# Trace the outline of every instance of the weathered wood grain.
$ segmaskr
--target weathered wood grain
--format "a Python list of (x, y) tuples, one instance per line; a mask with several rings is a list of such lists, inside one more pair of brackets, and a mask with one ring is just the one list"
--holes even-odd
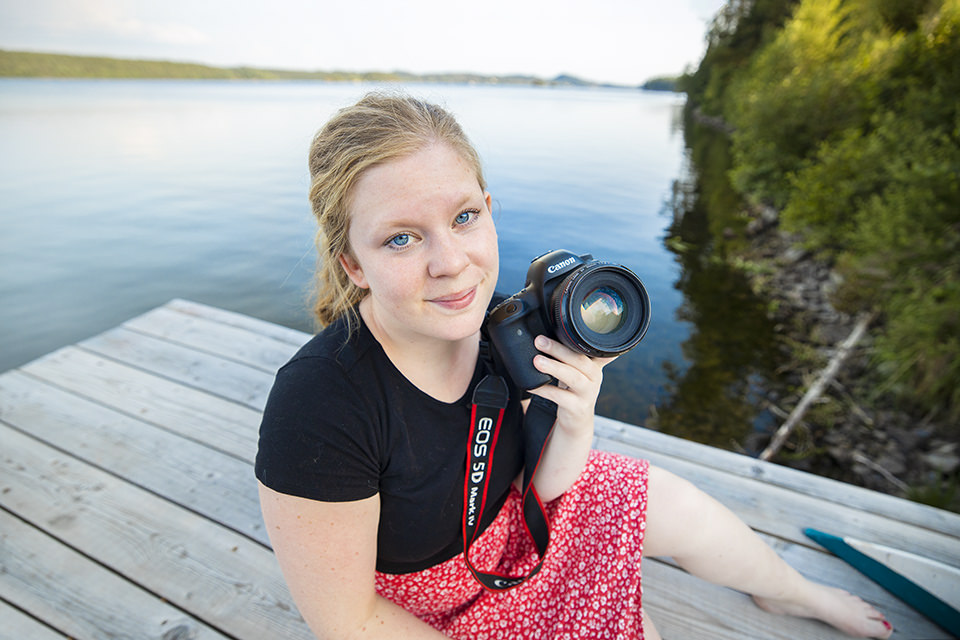
[(307, 341), (312, 334), (287, 327), (242, 314), (182, 299), (174, 299), (162, 306), (189, 315), (214, 321), (219, 324), (246, 330), (255, 333), (298, 347)]
[[(102, 566), (41, 531), (0, 509), (0, 597), (72, 638), (96, 639), (193, 638), (200, 640), (227, 640), (225, 636)], [(10, 487), (4, 478), (2, 485), (6, 491)], [(29, 636), (14, 636), (19, 640), (34, 637)]]
[(260, 411), (264, 406), (275, 376), (259, 368), (226, 359), (122, 327), (119, 327), (79, 343), (84, 350), (187, 386), (196, 388)]
[(252, 464), (225, 453), (217, 443), (206, 444), (184, 438), (172, 431), (142, 421), (123, 413), (37, 380), (21, 372), (13, 371), (0, 376), (0, 421), (73, 456), (247, 536), (265, 545), (269, 543), (262, 524)]
[(66, 640), (67, 636), (61, 634), (42, 622), (1, 600), (0, 602), (0, 640)]
[(205, 443), (219, 442), (225, 452), (251, 462), (256, 453), (256, 432), (261, 416), (260, 412), (212, 394), (207, 393), (73, 347), (67, 347), (21, 367), (22, 371), (51, 384), (147, 422), (169, 429), (183, 437)]
[[(960, 564), (960, 548), (955, 537), (913, 524), (897, 521), (855, 508), (844, 509), (838, 505), (782, 487), (760, 483), (748, 485), (738, 477), (648, 449), (641, 452), (642, 457), (687, 479), (715, 497), (736, 513), (753, 528), (798, 544), (815, 545), (802, 533), (805, 526), (832, 532), (842, 526), (844, 535), (862, 538), (866, 537), (879, 543), (897, 546), (905, 539), (910, 539), (913, 551), (953, 566)], [(604, 448), (630, 454), (637, 452), (635, 448), (621, 448), (616, 442), (604, 443)]]
[(606, 441), (627, 447), (635, 447), (637, 451), (653, 451), (681, 458), (705, 467), (715, 468), (740, 476), (745, 479), (783, 487), (835, 504), (844, 509), (853, 508), (871, 512), (897, 521), (908, 522), (955, 537), (960, 536), (960, 514), (947, 511), (800, 471), (733, 452), (723, 450), (643, 428), (598, 416), (595, 431), (598, 441)]
[(166, 339), (200, 351), (217, 355), (237, 362), (260, 367), (269, 372), (273, 372), (289, 359), (293, 352), (290, 343), (243, 328), (219, 323), (199, 316), (182, 313), (165, 307), (160, 307), (125, 323), (124, 327)]
[(181, 507), (10, 428), (0, 425), (0, 438), (5, 444), (0, 476), (5, 507), (50, 536), (69, 543), (74, 549), (230, 636), (248, 638), (266, 637), (307, 638), (312, 637), (293, 605), (271, 550)]

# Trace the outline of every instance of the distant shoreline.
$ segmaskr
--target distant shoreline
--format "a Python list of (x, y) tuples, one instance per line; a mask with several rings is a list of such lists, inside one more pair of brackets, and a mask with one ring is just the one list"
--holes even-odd
[(502, 76), (467, 73), (444, 73), (416, 74), (400, 71), (387, 72), (323, 71), (300, 71), (246, 67), (219, 67), (193, 63), (140, 59), (125, 59), (102, 56), (89, 56), (0, 50), (0, 77), (15, 78), (154, 79), (290, 80), (312, 80), (332, 82), (412, 82), (446, 84), (470, 84), (557, 87), (567, 86), (593, 88), (639, 89), (659, 91), (675, 91), (676, 78), (654, 78), (638, 86), (598, 83), (567, 75), (561, 75), (548, 79), (525, 75), (512, 75)]

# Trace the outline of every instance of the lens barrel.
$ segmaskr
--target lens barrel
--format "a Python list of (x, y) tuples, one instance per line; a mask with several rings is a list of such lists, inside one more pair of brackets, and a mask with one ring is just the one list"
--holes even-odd
[(570, 274), (555, 290), (552, 297), (552, 319), (558, 338), (568, 346), (593, 357), (612, 357), (628, 351), (642, 340), (650, 323), (650, 300), (645, 288), (634, 272), (619, 265), (593, 261)]

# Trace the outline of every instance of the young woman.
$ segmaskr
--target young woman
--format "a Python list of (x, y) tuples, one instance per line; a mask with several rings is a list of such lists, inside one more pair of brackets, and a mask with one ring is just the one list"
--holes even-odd
[[(728, 509), (680, 478), (638, 460), (592, 451), (594, 407), (607, 360), (590, 358), (540, 335), (533, 366), (559, 381), (530, 391), (557, 405), (556, 421), (533, 482), (550, 518), (550, 542), (539, 574), (505, 592), (485, 590), (472, 576), (463, 557), (464, 486), (472, 391), (486, 371), (479, 353), (480, 328), (493, 297), (498, 274), (497, 235), (478, 156), (453, 118), (439, 107), (406, 97), (371, 95), (336, 114), (316, 136), (310, 150), (311, 202), (319, 223), (316, 316), (325, 328), (280, 370), (265, 411), (256, 466), (263, 515), (282, 570), (303, 617), (319, 638), (647, 638), (660, 638), (641, 605), (641, 559), (648, 556), (671, 556), (691, 574), (750, 593), (768, 611), (820, 619), (858, 637), (888, 638), (892, 628), (874, 608), (846, 592), (811, 583), (786, 564)], [(526, 533), (517, 481), (523, 470), (520, 430), (525, 406), (522, 390), (512, 389), (494, 456), (481, 533), (468, 554), (476, 568), (514, 577), (529, 574), (540, 559)]]

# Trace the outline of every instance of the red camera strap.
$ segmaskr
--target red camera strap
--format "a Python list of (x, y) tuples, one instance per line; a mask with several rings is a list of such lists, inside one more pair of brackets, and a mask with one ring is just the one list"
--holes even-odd
[(539, 556), (539, 562), (526, 576), (512, 577), (496, 573), (481, 572), (474, 567), (469, 556), (469, 549), (479, 533), (479, 528), (486, 503), (494, 451), (509, 398), (508, 388), (503, 378), (495, 375), (486, 375), (474, 391), (465, 481), (463, 522), (464, 556), (469, 569), (477, 581), (487, 589), (493, 591), (503, 591), (517, 586), (538, 573), (545, 557), (549, 541), (549, 520), (533, 484), (533, 480), (556, 417), (556, 404), (534, 395), (526, 411), (523, 424), (524, 472), (522, 487), (522, 503), (525, 526), (535, 545)]

